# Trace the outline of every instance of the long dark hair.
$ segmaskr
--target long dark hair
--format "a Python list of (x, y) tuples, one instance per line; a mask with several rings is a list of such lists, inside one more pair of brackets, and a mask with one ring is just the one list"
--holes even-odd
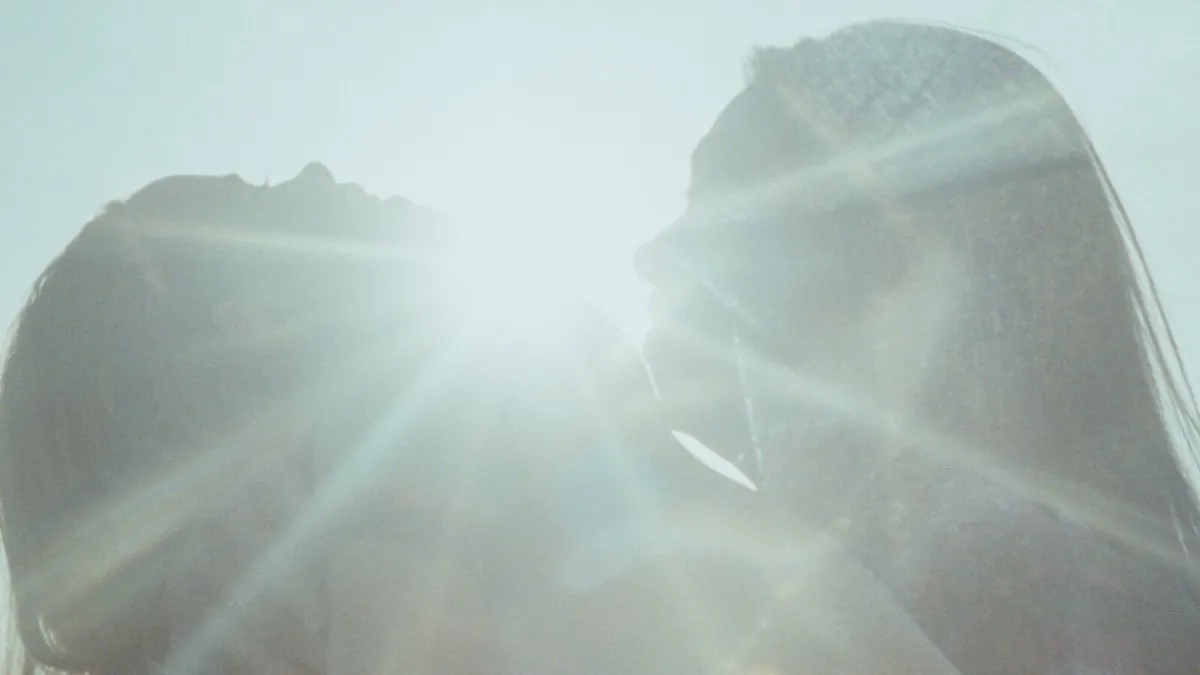
[[(991, 39), (962, 30), (915, 23), (878, 21), (858, 24), (789, 48), (759, 50), (751, 61), (748, 86), (726, 110), (732, 121), (719, 120), (693, 157), (693, 190), (728, 196), (707, 201), (660, 237), (659, 247), (685, 246), (698, 223), (745, 219), (745, 213), (801, 208), (818, 220), (870, 204), (885, 217), (907, 206), (933, 202), (946, 216), (877, 233), (878, 251), (914, 253), (912, 242), (933, 234), (965, 258), (978, 300), (945, 350), (919, 401), (923, 420), (989, 456), (965, 460), (1008, 475), (1009, 482), (1098, 526), (1116, 528), (1184, 567), (1200, 541), (1200, 524), (1193, 482), (1200, 466), (1200, 426), (1195, 399), (1136, 234), (1090, 138), (1051, 81), (1025, 59)], [(760, 319), (780, 310), (767, 296), (731, 299)], [(730, 231), (725, 237), (766, 242), (774, 239)], [(987, 193), (991, 209), (980, 209), (978, 195)], [(724, 124), (744, 124), (741, 132), (725, 133)], [(853, 273), (870, 280), (869, 269)]]
[[(161, 614), (163, 586), (182, 526), (281, 457), (248, 451), (279, 418), (266, 405), (296, 390), (303, 378), (316, 375), (320, 355), (349, 347), (352, 333), (367, 334), (365, 320), (383, 327), (378, 313), (364, 306), (365, 288), (388, 281), (382, 267), (395, 268), (395, 252), (431, 246), (444, 236), (441, 216), (402, 200), (381, 201), (352, 186), (337, 186), (314, 164), (295, 180), (272, 188), (249, 185), (237, 177), (178, 176), (154, 182), (125, 201), (110, 204), (79, 233), (43, 273), (12, 329), (0, 385), (0, 508), (17, 633), (25, 649), (24, 666), (83, 672), (141, 672), (163, 657), (171, 619)], [(286, 347), (268, 353), (221, 336), (213, 320), (219, 302), (248, 294), (288, 316)]]
[[(1051, 80), (1027, 60), (994, 39), (964, 30), (911, 22), (875, 21), (855, 25), (785, 48), (760, 49), (751, 60), (747, 87), (728, 106), (693, 156), (692, 202), (687, 214), (647, 247), (643, 273), (665, 280), (673, 274), (694, 285), (697, 278), (771, 364), (785, 418), (789, 390), (817, 400), (824, 394), (787, 367), (792, 330), (812, 330), (813, 318), (789, 310), (798, 292), (840, 294), (826, 304), (857, 307), (888, 290), (897, 258), (928, 255), (926, 241), (947, 248), (964, 271), (949, 282), (968, 286), (954, 312), (953, 331), (924, 364), (917, 392), (907, 394), (902, 441), (908, 441), (857, 515), (856, 545), (883, 568), (920, 532), (928, 534), (932, 514), (976, 497), (966, 493), (950, 498), (935, 485), (973, 473), (987, 480), (962, 483), (974, 490), (992, 483), (1087, 527), (1122, 554), (1110, 556), (1128, 592), (1151, 604), (1124, 613), (1127, 630), (1142, 632), (1151, 662), (1191, 659), (1180, 647), (1155, 648), (1198, 622), (1195, 552), (1200, 544), (1200, 520), (1195, 481), (1200, 460), (1200, 423), (1196, 401), (1136, 233), (1088, 134)], [(824, 265), (823, 254), (856, 263), (816, 291), (789, 282), (809, 263)], [(789, 468), (821, 477), (823, 454), (798, 451)], [(849, 411), (883, 430), (890, 411)], [(802, 259), (810, 230), (821, 239), (812, 259)], [(941, 570), (923, 569), (936, 588)], [(973, 591), (968, 585), (956, 597), (963, 602)]]

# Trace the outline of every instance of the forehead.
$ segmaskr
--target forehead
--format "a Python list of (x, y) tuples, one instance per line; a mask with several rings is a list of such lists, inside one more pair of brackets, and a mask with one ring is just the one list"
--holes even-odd
[[(807, 197), (820, 200), (829, 186), (813, 177), (841, 172), (852, 183), (865, 184), (870, 191), (908, 191), (914, 178), (933, 184), (951, 182), (967, 171), (990, 170), (990, 164), (1038, 163), (1042, 154), (1076, 151), (1080, 132), (1067, 105), (1044, 76), (1020, 56), (988, 40), (958, 31), (926, 26), (873, 22), (847, 28), (819, 40), (807, 40), (789, 49), (766, 49), (756, 57), (754, 81), (723, 110), (694, 153), (689, 198), (706, 200), (790, 178), (792, 191), (808, 182), (818, 184)], [(873, 176), (879, 168), (885, 176)]]
[(722, 112), (693, 155), (689, 221), (704, 212), (715, 212), (719, 218), (740, 217), (749, 213), (822, 212), (879, 207), (892, 212), (903, 207), (933, 208), (946, 199), (996, 200), (1012, 191), (991, 189), (1069, 172), (1090, 171), (1095, 166), (1088, 142), (1066, 103), (1048, 87), (1007, 88), (962, 104), (941, 106), (938, 116), (929, 115), (921, 125), (898, 123), (885, 133), (857, 133), (805, 89), (786, 83), (754, 83), (742, 92)]
[(693, 154), (691, 168), (692, 172), (688, 195), (691, 200), (708, 200), (751, 189), (785, 173), (801, 159), (814, 153), (818, 141), (793, 111), (788, 110), (775, 87), (753, 84), (735, 97), (720, 114), (709, 132), (703, 137)]
[(795, 85), (758, 83), (750, 86), (724, 109), (693, 155), (692, 178), (689, 188), (689, 221), (741, 220), (784, 213), (814, 215), (848, 210), (897, 209), (904, 188), (878, 159), (888, 154), (888, 145), (869, 146), (857, 141), (841, 121), (832, 116), (810, 93)]
[[(688, 211), (670, 230), (700, 230), (727, 231), (741, 225), (768, 226), (771, 222), (803, 220), (814, 225), (832, 220), (850, 218), (858, 220), (887, 206), (886, 189), (868, 162), (860, 160), (847, 150), (841, 131), (832, 120), (819, 116), (800, 91), (777, 85), (753, 84), (741, 93), (722, 112), (693, 155)], [(783, 233), (772, 227), (773, 237)]]

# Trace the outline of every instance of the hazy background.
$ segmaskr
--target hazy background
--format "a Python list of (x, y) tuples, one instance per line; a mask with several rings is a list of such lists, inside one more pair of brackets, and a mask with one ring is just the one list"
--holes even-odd
[(1062, 0), (998, 1), (626, 0), (595, 2), (513, 0), (366, 1), (209, 0), (205, 2), (0, 0), (0, 323), (14, 316), (38, 271), (107, 200), (123, 197), (155, 178), (178, 173), (238, 173), (251, 182), (287, 180), (311, 159), (325, 161), (339, 179), (356, 181), (379, 195), (399, 194), (499, 232), (552, 234), (548, 246), (576, 239), (601, 300), (637, 330), (641, 297), (628, 260), (633, 247), (679, 212), (691, 148), (740, 85), (743, 61), (753, 44), (790, 43), (806, 33), (822, 33), (850, 20), (878, 16), (925, 17), (996, 31), (1030, 43), (1044, 53), (1038, 62), (1063, 86), (1093, 134), (1141, 233), (1189, 361), (1200, 369), (1200, 229), (1196, 228), (1194, 158), (1200, 149), (1200, 3), (1195, 0)]

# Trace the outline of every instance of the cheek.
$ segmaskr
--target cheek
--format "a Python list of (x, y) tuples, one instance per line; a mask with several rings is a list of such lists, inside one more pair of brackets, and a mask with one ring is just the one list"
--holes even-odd
[(796, 256), (790, 263), (780, 260), (763, 268), (754, 278), (745, 280), (736, 290), (743, 303), (761, 324), (753, 339), (775, 360), (791, 365), (825, 354), (835, 354), (855, 332), (863, 316), (887, 281), (882, 278), (883, 271), (843, 255)]

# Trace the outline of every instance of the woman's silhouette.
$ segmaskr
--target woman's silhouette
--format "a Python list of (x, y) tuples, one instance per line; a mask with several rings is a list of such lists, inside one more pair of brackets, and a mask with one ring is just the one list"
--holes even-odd
[[(759, 519), (829, 532), (885, 585), (939, 649), (964, 673), (1191, 673), (1200, 662), (1195, 553), (1200, 545), (1196, 502), (1186, 477), (1196, 470), (1196, 410), (1132, 230), (1086, 133), (1053, 85), (1031, 63), (989, 38), (950, 28), (882, 20), (855, 25), (790, 48), (761, 50), (754, 58), (748, 86), (728, 105), (694, 152), (688, 212), (639, 252), (638, 269), (656, 288), (647, 357), (676, 423), (737, 463), (759, 486)], [(807, 659), (785, 627), (758, 652), (759, 663), (798, 673)]]
[[(663, 475), (699, 468), (676, 446), (655, 411), (652, 388), (640, 357), (606, 318), (581, 305), (565, 322), (571, 338), (552, 354), (522, 362), (494, 356), (486, 339), (495, 326), (468, 326), (447, 309), (441, 287), (452, 238), (442, 217), (400, 199), (378, 200), (313, 164), (293, 180), (268, 189), (232, 177), (174, 177), (155, 182), (91, 221), (45, 272), (14, 330), (0, 390), (0, 498), (5, 546), (26, 668), (139, 675), (161, 672), (294, 673), (554, 671), (534, 630), (568, 611), (571, 597), (608, 573), (612, 555), (588, 552), (587, 541), (663, 508), (644, 500), (647, 492), (662, 498)], [(596, 467), (617, 471), (618, 479), (597, 482)], [(617, 567), (638, 562), (637, 541)]]

